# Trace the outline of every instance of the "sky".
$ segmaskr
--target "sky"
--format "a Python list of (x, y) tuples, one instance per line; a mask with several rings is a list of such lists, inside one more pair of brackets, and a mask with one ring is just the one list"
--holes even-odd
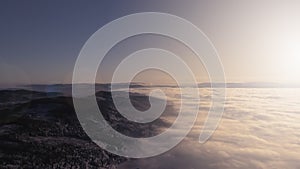
[[(120, 1), (110, 0), (80, 1), (54, 0), (48, 1), (30, 0), (26, 1), (8, 0), (1, 0), (0, 5), (0, 85), (70, 83), (75, 62), (83, 45), (93, 33), (106, 24), (120, 17), (137, 12), (161, 12), (173, 14), (188, 20), (194, 24), (204, 32), (214, 45), (218, 52), (223, 65), (226, 78), (228, 82), (272, 82), (297, 83), (300, 76), (300, 69), (298, 65), (300, 61), (300, 1), (281, 1), (277, 0), (267, 1), (254, 0), (254, 1), (223, 0), (191, 1), (172, 0), (166, 1), (157, 0), (151, 1)], [(128, 45), (117, 45), (105, 58), (99, 69), (99, 75), (98, 82), (105, 82), (110, 80), (113, 70), (124, 57), (137, 49), (154, 46), (177, 51), (187, 62), (192, 63), (191, 67), (196, 73), (198, 82), (207, 82), (207, 75), (201, 64), (195, 63), (192, 54), (181, 45), (167, 38), (146, 35), (127, 39), (121, 42)], [(137, 78), (138, 81), (155, 82), (161, 82), (168, 81), (169, 77), (151, 71)]]

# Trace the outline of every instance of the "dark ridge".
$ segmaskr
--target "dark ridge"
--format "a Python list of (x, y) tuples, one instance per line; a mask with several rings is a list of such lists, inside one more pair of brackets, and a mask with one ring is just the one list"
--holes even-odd
[[(130, 121), (121, 115), (116, 109), (113, 103), (112, 98), (111, 92), (101, 91), (96, 93), (96, 96), (99, 97), (105, 98), (105, 100), (98, 100), (98, 104), (102, 114), (104, 118), (114, 129), (123, 134), (132, 137), (137, 137), (137, 138), (154, 136), (164, 131), (163, 128), (167, 128), (171, 126), (171, 124), (161, 119), (169, 114), (174, 111), (170, 103), (168, 104), (164, 113), (163, 112), (161, 117), (149, 123), (138, 123)], [(149, 97), (138, 93), (129, 93), (130, 99), (133, 106), (139, 110), (144, 111), (150, 108)]]
[[(107, 152), (91, 141), (82, 128), (75, 113), (71, 97), (59, 96), (50, 97), (48, 93), (23, 90), (5, 90), (0, 92), (2, 100), (5, 100), (6, 106), (1, 106), (0, 111), (0, 168), (69, 168), (73, 167), (78, 168), (110, 168), (126, 160), (126, 158), (120, 157)], [(104, 98), (97, 101), (103, 116), (113, 128), (124, 134), (135, 137), (146, 137), (158, 134), (160, 132), (160, 128), (169, 124), (160, 119), (158, 119), (152, 123), (142, 124), (131, 122), (117, 112), (113, 104), (110, 92), (97, 92), (95, 96)], [(130, 93), (130, 97), (133, 105), (141, 109), (146, 110), (149, 105), (148, 97), (135, 93)], [(13, 100), (9, 103), (7, 100)], [(167, 109), (171, 109), (170, 105)]]

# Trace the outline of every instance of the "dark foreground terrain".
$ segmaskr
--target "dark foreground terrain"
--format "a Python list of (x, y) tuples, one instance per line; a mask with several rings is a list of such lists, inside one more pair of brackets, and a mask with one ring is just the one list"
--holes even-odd
[[(51, 93), (37, 92), (25, 90), (2, 90), (0, 93), (0, 168), (114, 168), (119, 164), (127, 160), (126, 158), (117, 156), (105, 151), (92, 142), (81, 127), (74, 110), (71, 97), (66, 97), (59, 93)], [(99, 98), (98, 104), (105, 118), (115, 129), (124, 134), (136, 137), (145, 137), (153, 135), (159, 132), (159, 126), (169, 125), (161, 120), (157, 120), (151, 123), (143, 124), (133, 123), (128, 121), (119, 114), (112, 103), (110, 92), (99, 92), (95, 95)], [(131, 98), (132, 103), (137, 109), (146, 110), (149, 106), (148, 97), (132, 93)]]

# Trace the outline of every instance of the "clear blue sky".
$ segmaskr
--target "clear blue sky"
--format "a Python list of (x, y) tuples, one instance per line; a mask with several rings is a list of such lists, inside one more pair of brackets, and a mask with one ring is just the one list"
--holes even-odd
[[(0, 72), (0, 84), (21, 83), (69, 83), (70, 76), (79, 51), (87, 39), (97, 30), (105, 24), (124, 15), (139, 12), (153, 11), (170, 13), (184, 18), (192, 22), (205, 32), (216, 47), (223, 62), (227, 79), (232, 82), (239, 81), (278, 81), (286, 79), (292, 81), (299, 79), (300, 71), (297, 65), (292, 70), (290, 64), (299, 62), (300, 27), (300, 1), (294, 1), (212, 1), (187, 1), (175, 0), (163, 1), (159, 0), (149, 1), (123, 1), (105, 0), (84, 1), (50, 0), (46, 1), (34, 0), (0, 0)], [(120, 58), (112, 55), (107, 60), (107, 71), (117, 63)]]

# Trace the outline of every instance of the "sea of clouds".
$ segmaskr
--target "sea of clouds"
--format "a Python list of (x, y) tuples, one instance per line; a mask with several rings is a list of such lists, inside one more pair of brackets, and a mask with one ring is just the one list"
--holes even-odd
[[(199, 136), (211, 103), (210, 95), (212, 90), (203, 88), (199, 89), (201, 97), (200, 106), (201, 106), (196, 124), (188, 136), (177, 146), (171, 150), (159, 156), (143, 159), (133, 159), (117, 167), (123, 169), (131, 169), (135, 168), (146, 169), (226, 169), (236, 169), (240, 168), (247, 169), (300, 169), (300, 89), (294, 88), (235, 88), (227, 89), (227, 99), (223, 116), (218, 128), (210, 139), (205, 143), (201, 145), (198, 141)], [(178, 103), (179, 90), (175, 88), (166, 88), (167, 96), (172, 100), (175, 107)], [(147, 93), (148, 89), (139, 88), (135, 92)]]

